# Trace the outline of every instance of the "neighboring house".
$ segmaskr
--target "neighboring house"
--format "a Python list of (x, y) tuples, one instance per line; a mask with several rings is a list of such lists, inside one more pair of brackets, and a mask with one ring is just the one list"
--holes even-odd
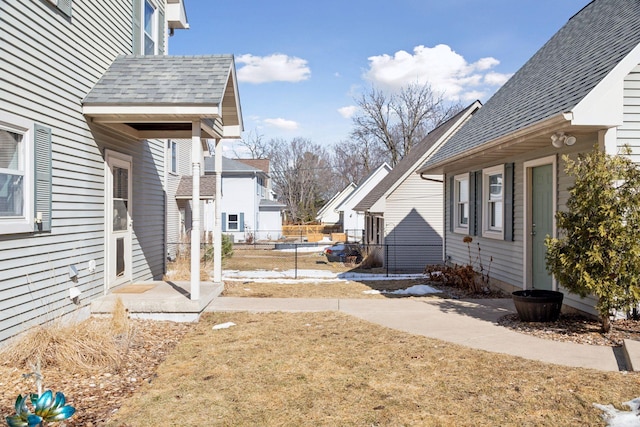
[(323, 224), (332, 225), (338, 225), (342, 228), (342, 219), (339, 212), (337, 210), (338, 206), (355, 190), (356, 186), (354, 183), (351, 183), (341, 191), (335, 194), (317, 213), (316, 220)]
[[(242, 125), (232, 56), (166, 57), (169, 35), (175, 29), (188, 27), (183, 3), (179, 0), (105, 0), (96, 8), (96, 2), (85, 0), (50, 1), (6, 0), (0, 2), (0, 221), (0, 342), (30, 327), (72, 312), (88, 315), (90, 302), (114, 287), (136, 281), (161, 279), (165, 269), (165, 138), (193, 138), (195, 150), (199, 150), (201, 137), (215, 139), (239, 137)], [(81, 292), (76, 304), (70, 297), (70, 289)], [(220, 105), (225, 98), (224, 121)]]
[(405, 156), (353, 209), (365, 213), (365, 245), (383, 245), (383, 262), (390, 271), (417, 272), (423, 271), (426, 265), (443, 263), (442, 241), (443, 237), (443, 177), (439, 175), (420, 175), (416, 172), (434, 152), (458, 130), (482, 105), (477, 101), (441, 125), (434, 129)]
[[(484, 269), (489, 267), (492, 281), (507, 289), (556, 289), (557, 285), (545, 268), (545, 235), (556, 236), (554, 213), (565, 208), (571, 179), (565, 174), (562, 153), (574, 158), (578, 153), (590, 151), (595, 147), (614, 155), (622, 144), (629, 144), (633, 150), (632, 158), (638, 161), (640, 134), (640, 2), (623, 0), (595, 0), (578, 12), (450, 139), (420, 168), (423, 173), (445, 175), (446, 214), (445, 255), (448, 261), (460, 264), (469, 263), (469, 251), (462, 237), (472, 235), (471, 256), (475, 259), (479, 243)], [(565, 304), (580, 310), (594, 313), (592, 298), (583, 299), (565, 292)]]
[[(222, 232), (232, 237), (233, 241), (238, 242), (269, 240), (278, 240), (282, 235), (282, 211), (286, 206), (274, 200), (269, 173), (269, 159), (231, 159), (222, 157), (222, 199), (221, 203), (222, 217)], [(213, 173), (214, 158), (209, 156), (205, 160), (205, 174)]]
[[(282, 210), (286, 206), (274, 200), (268, 173), (270, 163), (268, 159), (230, 159), (223, 156), (222, 161), (221, 192), (221, 231), (232, 238), (233, 242), (244, 242), (256, 240), (278, 240), (282, 235)], [(190, 167), (191, 161), (191, 140), (170, 140), (168, 148), (168, 157), (176, 167), (170, 169), (167, 195), (168, 201), (167, 229), (169, 258), (174, 258), (190, 239), (192, 220), (192, 180)], [(204, 174), (201, 178), (201, 211), (202, 232), (203, 242), (212, 243), (215, 217), (215, 204), (214, 199), (216, 187), (214, 172), (215, 157), (207, 155), (204, 159)]]
[(343, 230), (348, 241), (361, 241), (364, 237), (364, 213), (354, 210), (354, 207), (392, 170), (386, 162), (373, 171), (359, 183), (355, 189), (349, 193), (339, 205), (335, 209), (339, 214), (340, 221), (343, 225)]
[[(177, 139), (167, 140), (167, 170), (166, 187), (167, 197), (166, 220), (166, 234), (167, 256), (169, 260), (174, 260), (179, 253), (188, 253), (192, 220), (192, 196), (193, 192), (192, 165), (192, 151), (191, 140)], [(205, 232), (213, 230), (212, 219), (207, 222), (204, 212), (209, 204), (213, 205), (215, 197), (215, 176), (200, 176), (200, 200), (202, 228)], [(212, 235), (204, 235), (206, 242), (210, 242)], [(200, 159), (204, 165), (204, 152)]]

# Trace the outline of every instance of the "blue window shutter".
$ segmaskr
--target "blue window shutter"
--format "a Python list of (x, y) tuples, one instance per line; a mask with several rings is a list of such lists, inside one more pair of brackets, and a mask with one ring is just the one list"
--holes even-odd
[(515, 171), (514, 163), (507, 163), (504, 167), (504, 195), (503, 193), (504, 201), (504, 216), (503, 214), (504, 222), (504, 240), (509, 241), (514, 241), (514, 180), (514, 169)]
[(476, 215), (477, 211), (476, 206), (476, 199), (475, 194), (477, 183), (476, 179), (477, 177), (476, 173), (470, 171), (469, 176), (469, 215), (468, 232), (470, 236), (477, 235), (477, 231), (478, 229), (476, 221)]
[(473, 219), (475, 222), (475, 231), (474, 235), (481, 235), (483, 226), (482, 222), (483, 200), (482, 196), (483, 184), (483, 178), (482, 171), (477, 171), (473, 173), (475, 176), (475, 188), (472, 190), (474, 199), (473, 201), (475, 212), (475, 218)]
[(57, 6), (60, 11), (70, 18), (71, 18), (72, 14), (72, 0), (57, 0)]
[(43, 222), (35, 224), (35, 231), (51, 231), (52, 195), (52, 174), (51, 145), (52, 133), (50, 128), (36, 124), (34, 126), (34, 213), (37, 219), (39, 213)]
[(225, 232), (227, 231), (227, 219), (226, 221), (227, 216), (225, 212), (223, 212), (222, 215), (222, 220), (221, 218), (222, 226), (222, 231)]
[(449, 219), (450, 231), (453, 232), (454, 230), (454, 226), (455, 216), (454, 212), (455, 200), (455, 184), (454, 177), (450, 177), (449, 182)]
[(165, 36), (165, 17), (164, 13), (158, 10), (158, 15), (157, 24), (158, 32), (157, 37), (158, 55), (163, 55), (166, 53), (164, 44)]
[(239, 231), (244, 231), (244, 213), (240, 213), (239, 216)]
[(142, 7), (141, 0), (133, 0), (132, 19), (132, 54), (137, 55), (142, 54), (142, 29), (141, 24), (142, 14)]

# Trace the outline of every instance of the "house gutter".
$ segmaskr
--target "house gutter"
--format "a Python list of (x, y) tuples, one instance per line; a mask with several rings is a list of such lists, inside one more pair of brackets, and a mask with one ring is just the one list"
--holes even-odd
[(440, 179), (436, 179), (430, 178), (424, 176), (424, 172), (420, 172), (419, 177), (420, 175), (420, 178), (427, 181), (439, 183), (443, 183), (444, 181)]
[(523, 142), (527, 139), (537, 134), (550, 133), (557, 130), (559, 126), (570, 124), (573, 117), (573, 112), (563, 112), (544, 120), (538, 122), (528, 127), (520, 129), (514, 132), (501, 136), (474, 149), (469, 151), (465, 151), (454, 156), (443, 160), (424, 169), (418, 172), (420, 175), (430, 173), (442, 173), (440, 169), (446, 164), (454, 163), (460, 160), (465, 159), (499, 147), (508, 147)]

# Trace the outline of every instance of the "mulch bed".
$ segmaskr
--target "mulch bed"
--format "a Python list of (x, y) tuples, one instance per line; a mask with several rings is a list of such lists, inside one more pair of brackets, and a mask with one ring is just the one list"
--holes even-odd
[[(64, 422), (67, 427), (77, 426), (94, 427), (103, 425), (125, 400), (136, 392), (142, 384), (153, 382), (158, 365), (162, 363), (189, 330), (195, 327), (193, 323), (156, 322), (145, 320), (131, 320), (137, 337), (134, 343), (128, 348), (125, 360), (121, 366), (94, 372), (72, 372), (65, 366), (42, 368), (44, 390), (50, 389), (54, 392), (61, 391), (67, 398), (67, 403), (75, 407), (76, 411), (72, 418)], [(2, 418), (0, 422), (4, 422), (4, 417), (15, 414), (14, 403), (19, 394), (35, 393), (37, 390), (33, 379), (23, 377), (30, 372), (28, 368), (20, 369), (2, 364), (0, 368), (0, 414)]]

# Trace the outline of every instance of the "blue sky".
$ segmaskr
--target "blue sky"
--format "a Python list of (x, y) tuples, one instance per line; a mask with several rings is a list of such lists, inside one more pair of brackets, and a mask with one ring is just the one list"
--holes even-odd
[(235, 55), (245, 132), (259, 133), (264, 139), (303, 137), (326, 146), (348, 139), (356, 99), (373, 85), (381, 89), (393, 90), (411, 83), (429, 82), (434, 90), (443, 93), (446, 99), (467, 105), (477, 98), (484, 102), (570, 18), (590, 1), (583, 0), (397, 0), (390, 2), (355, 0), (296, 1), (284, 0), (235, 0), (231, 1), (185, 0), (190, 29), (177, 31), (168, 41), (171, 55), (223, 54), (230, 53)]

